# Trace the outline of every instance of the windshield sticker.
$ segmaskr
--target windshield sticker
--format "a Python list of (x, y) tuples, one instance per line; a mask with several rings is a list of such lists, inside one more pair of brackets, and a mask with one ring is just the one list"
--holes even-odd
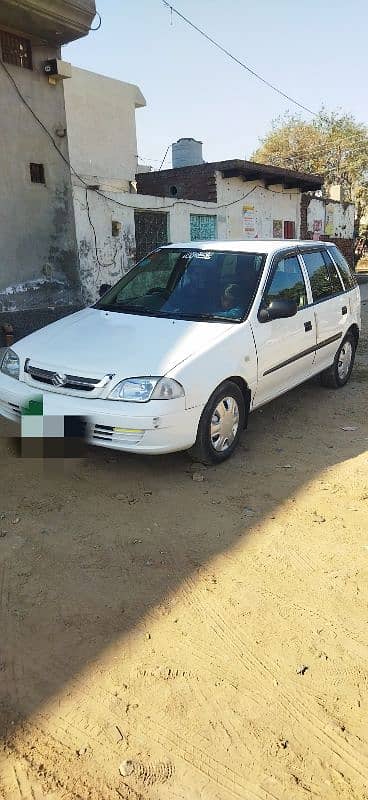
[(189, 251), (187, 252), (182, 254), (182, 258), (187, 259), (197, 258), (198, 259), (208, 260), (212, 258), (214, 254), (213, 251)]

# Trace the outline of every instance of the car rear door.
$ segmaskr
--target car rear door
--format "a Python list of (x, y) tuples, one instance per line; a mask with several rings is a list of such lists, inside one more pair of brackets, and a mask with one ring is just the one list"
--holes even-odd
[(349, 324), (350, 307), (345, 294), (341, 278), (329, 254), (325, 248), (313, 248), (301, 251), (302, 259), (309, 277), (312, 292), (313, 310), (315, 319), (317, 340), (315, 371), (321, 370), (332, 364), (340, 342)]
[[(254, 307), (250, 318), (258, 356), (258, 384), (255, 397), (254, 406), (262, 404), (305, 380), (312, 374), (316, 343), (316, 333), (313, 309), (310, 305), (311, 299), (310, 288), (301, 263), (295, 251), (280, 253), (274, 257), (270, 274), (267, 280), (259, 308)], [(267, 308), (270, 302), (276, 299), (287, 299), (296, 301), (298, 308), (297, 314), (293, 317), (266, 321), (261, 321), (259, 317), (260, 308)]]
[(339, 273), (345, 288), (346, 295), (346, 299), (349, 303), (349, 319), (353, 325), (353, 323), (358, 324), (360, 329), (361, 323), (361, 302), (360, 291), (356, 276), (352, 271), (343, 255), (336, 245), (332, 244), (327, 244), (326, 248), (334, 263)]

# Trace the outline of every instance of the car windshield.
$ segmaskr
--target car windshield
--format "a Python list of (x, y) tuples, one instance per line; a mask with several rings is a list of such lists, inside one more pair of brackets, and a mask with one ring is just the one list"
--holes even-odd
[(149, 255), (141, 261), (96, 303), (95, 308), (118, 312), (177, 319), (238, 322), (242, 321), (249, 311), (260, 277), (266, 256), (260, 253), (164, 248)]

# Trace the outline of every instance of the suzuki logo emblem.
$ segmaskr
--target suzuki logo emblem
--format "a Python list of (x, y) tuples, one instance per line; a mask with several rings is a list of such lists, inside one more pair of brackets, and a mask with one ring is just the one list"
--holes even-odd
[(59, 373), (54, 373), (53, 377), (52, 378), (52, 384), (56, 387), (61, 387), (65, 385), (66, 380), (66, 376)]

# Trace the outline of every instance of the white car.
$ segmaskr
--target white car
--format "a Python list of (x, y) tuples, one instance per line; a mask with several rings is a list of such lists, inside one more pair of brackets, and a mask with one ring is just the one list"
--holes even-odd
[(221, 462), (234, 452), (251, 411), (319, 373), (323, 385), (337, 388), (346, 385), (351, 373), (360, 330), (360, 293), (354, 276), (340, 252), (333, 244), (307, 241), (215, 241), (163, 246), (142, 260), (94, 305), (58, 321), (21, 340), (5, 352), (0, 369), (0, 411), (7, 419), (18, 420), (29, 401), (42, 394), (44, 416), (84, 418), (88, 443), (137, 453), (158, 454), (194, 448), (198, 458), (208, 463)]

